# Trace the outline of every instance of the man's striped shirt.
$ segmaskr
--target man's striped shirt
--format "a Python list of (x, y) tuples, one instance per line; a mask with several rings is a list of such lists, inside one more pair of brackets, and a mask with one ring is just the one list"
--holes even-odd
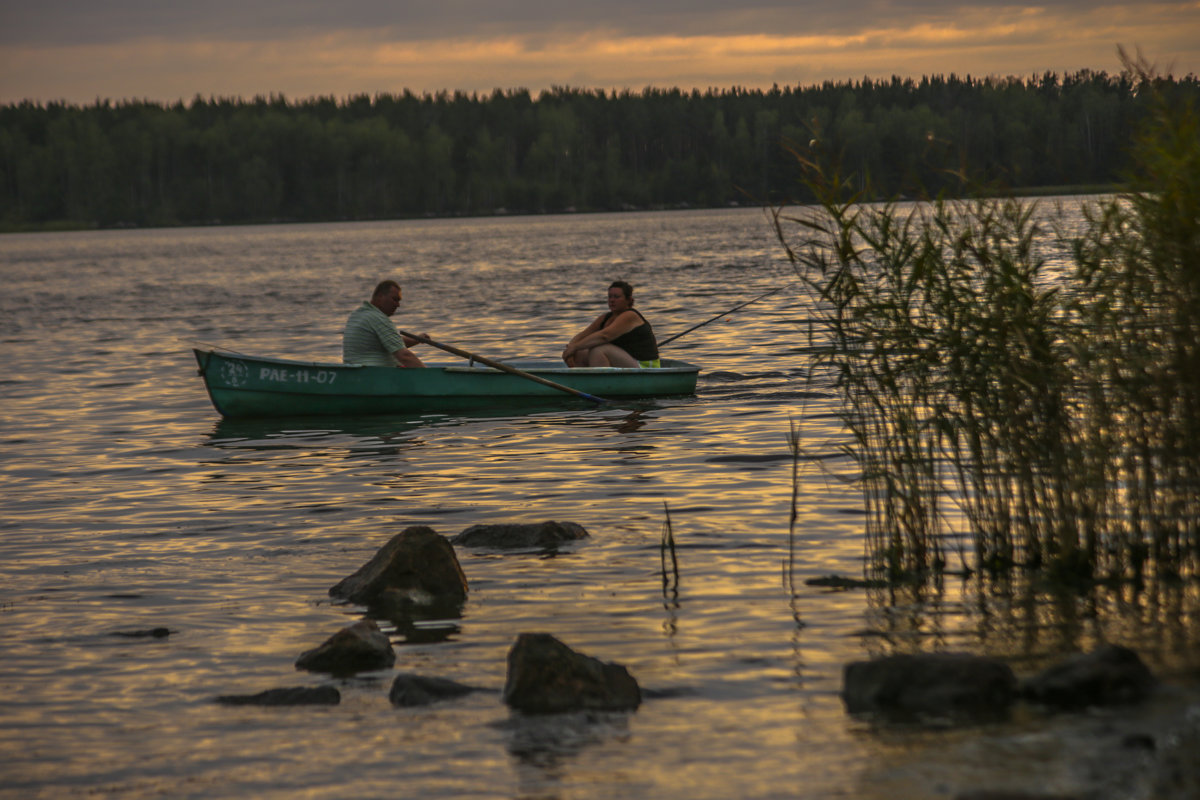
[(358, 364), (370, 366), (398, 366), (393, 353), (405, 347), (403, 339), (388, 316), (369, 302), (365, 302), (351, 313), (345, 326), (343, 337), (343, 362), (349, 364)]

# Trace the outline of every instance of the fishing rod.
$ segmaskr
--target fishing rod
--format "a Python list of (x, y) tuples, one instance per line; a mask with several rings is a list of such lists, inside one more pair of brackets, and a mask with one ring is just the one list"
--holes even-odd
[(699, 328), (749, 305), (796, 284), (792, 283), (772, 290), (721, 313), (682, 332), (663, 340), (657, 342), (657, 346), (661, 347), (678, 338)]

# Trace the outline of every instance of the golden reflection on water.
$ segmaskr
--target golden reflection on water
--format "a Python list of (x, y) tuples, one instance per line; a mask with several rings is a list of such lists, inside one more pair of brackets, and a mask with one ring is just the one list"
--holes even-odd
[[(488, 355), (539, 355), (561, 351), (562, 338), (599, 310), (592, 298), (546, 299), (546, 282), (604, 288), (594, 264), (621, 264), (663, 336), (786, 281), (757, 214), (712, 212), (677, 216), (544, 220), (526, 228), (514, 220), (145, 232), (73, 236), (65, 254), (38, 240), (53, 267), (19, 272), (0, 258), (12, 291), (0, 299), (12, 383), (0, 384), (1, 502), (0, 682), (13, 700), (0, 709), (0, 742), (8, 783), (31, 794), (95, 791), (137, 797), (185, 786), (207, 796), (378, 796), (401, 787), (420, 797), (512, 796), (712, 798), (845, 795), (870, 782), (876, 756), (935, 752), (936, 742), (884, 742), (845, 717), (838, 694), (843, 664), (877, 652), (950, 646), (1032, 658), (1097, 635), (1094, 616), (1123, 620), (1110, 636), (1161, 626), (1168, 649), (1194, 633), (1194, 596), (1097, 597), (1097, 607), (1074, 601), (1060, 608), (1020, 591), (993, 596), (948, 581), (942, 593), (835, 591), (804, 584), (810, 577), (862, 575), (862, 498), (851, 484), (828, 391), (790, 348), (806, 315), (804, 299), (785, 293), (682, 338), (672, 353), (704, 366), (697, 397), (596, 409), (569, 403), (527, 413), (434, 414), (374, 420), (219, 421), (209, 405), (178, 336), (231, 342), (250, 352), (329, 359), (345, 315), (378, 271), (345, 254), (403, 252), (407, 325)], [(327, 590), (408, 525), (426, 524), (448, 537), (480, 521), (579, 521), (592, 537), (553, 553), (458, 552), (471, 592), (459, 618), (429, 621), (436, 631), (391, 620), (397, 667), (337, 683), (343, 704), (329, 709), (229, 709), (210, 702), (216, 696), (326, 680), (294, 669), (295, 657), (362, 615), (362, 609), (332, 604)], [(588, 654), (627, 665), (648, 693), (636, 714), (528, 721), (499, 703), (507, 650), (518, 632), (546, 630)], [(79, 275), (80, 291), (107, 309), (103, 318), (52, 320), (56, 335), (83, 342), (104, 338), (104, 353), (67, 351), (46, 366), (41, 308), (53, 274)], [(395, 670), (436, 674), (492, 690), (428, 709), (392, 709), (385, 693)], [(788, 421), (801, 427), (806, 449), (797, 492), (794, 598), (786, 584), (792, 490)], [(670, 509), (678, 571), (664, 592), (661, 549), (665, 502)], [(570, 236), (576, 231), (641, 253), (600, 251), (579, 265)], [(163, 626), (172, 632), (162, 639), (116, 635)]]

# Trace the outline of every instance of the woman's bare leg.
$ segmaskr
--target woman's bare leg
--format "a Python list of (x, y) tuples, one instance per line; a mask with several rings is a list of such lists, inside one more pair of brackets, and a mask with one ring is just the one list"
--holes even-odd
[(586, 351), (580, 351), (576, 362), (594, 367), (637, 367), (639, 362), (618, 346), (609, 343), (590, 348)]

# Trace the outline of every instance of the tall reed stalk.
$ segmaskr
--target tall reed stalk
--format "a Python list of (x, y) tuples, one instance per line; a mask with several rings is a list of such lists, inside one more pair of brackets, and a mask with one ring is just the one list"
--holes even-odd
[[(1154, 116), (1134, 147), (1130, 193), (1092, 203), (1081, 235), (1039, 221), (1036, 205), (1005, 196), (911, 204), (869, 203), (869, 188), (853, 194), (835, 164), (808, 152), (796, 152), (819, 203), (799, 213), (775, 212), (776, 230), (800, 278), (817, 300), (819, 323), (811, 334), (818, 367), (829, 372), (842, 397), (842, 420), (852, 439), (847, 451), (858, 463), (866, 510), (870, 577), (917, 581), (941, 571), (953, 539), (966, 536), (974, 550), (974, 569), (995, 574), (1023, 566), (1070, 582), (1141, 577), (1149, 566), (1160, 576), (1195, 575), (1200, 548), (1200, 133), (1194, 105), (1168, 96), (1149, 65), (1125, 58), (1126, 66), (1152, 100)], [(1066, 271), (1050, 269), (1049, 253), (1069, 253), (1073, 264)]]

